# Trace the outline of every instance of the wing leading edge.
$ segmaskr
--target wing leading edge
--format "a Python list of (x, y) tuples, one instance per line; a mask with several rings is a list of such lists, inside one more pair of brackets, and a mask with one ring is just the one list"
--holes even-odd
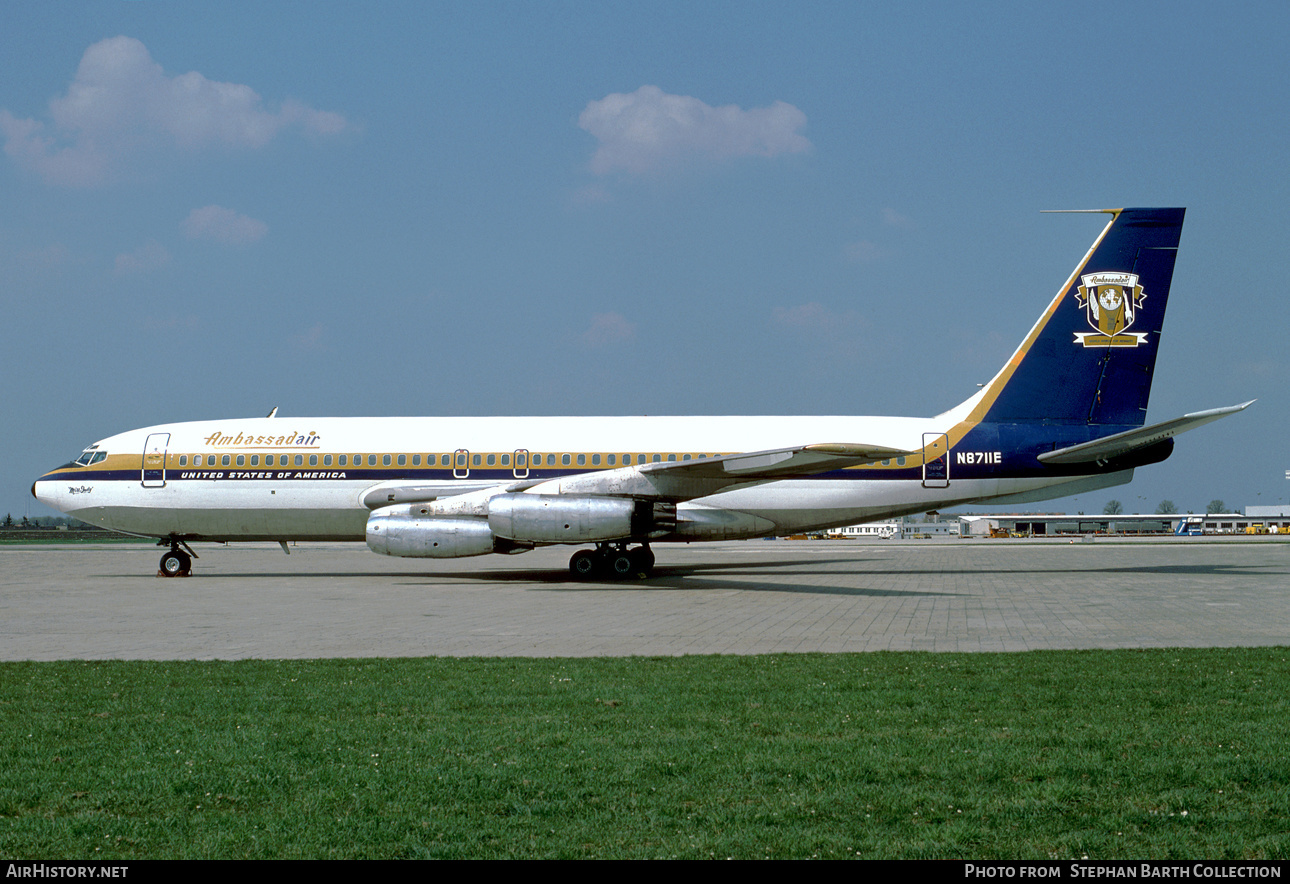
[(657, 462), (628, 468), (582, 473), (543, 482), (528, 490), (540, 494), (603, 496), (682, 502), (710, 495), (733, 486), (755, 484), (799, 476), (808, 476), (918, 453), (884, 446), (852, 443), (816, 443), (802, 446), (732, 454), (686, 461)]

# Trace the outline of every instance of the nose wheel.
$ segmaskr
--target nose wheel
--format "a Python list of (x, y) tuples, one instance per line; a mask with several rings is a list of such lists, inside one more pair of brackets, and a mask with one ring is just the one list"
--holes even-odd
[(166, 577), (186, 577), (191, 575), (192, 559), (198, 557), (183, 541), (172, 539), (170, 543), (170, 549), (161, 557), (157, 576)]
[(599, 544), (595, 550), (580, 550), (573, 555), (570, 561), (570, 572), (578, 579), (587, 580), (605, 577), (614, 580), (645, 579), (651, 576), (655, 558), (648, 546), (643, 545), (629, 550), (625, 544)]

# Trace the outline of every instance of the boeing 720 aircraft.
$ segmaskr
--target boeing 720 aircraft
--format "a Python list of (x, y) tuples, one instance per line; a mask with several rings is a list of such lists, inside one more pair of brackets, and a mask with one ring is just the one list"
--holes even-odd
[(89, 446), (77, 459), (38, 478), (31, 491), (41, 501), (80, 520), (168, 544), (160, 572), (169, 576), (189, 573), (192, 541), (313, 540), (365, 540), (372, 551), (393, 556), (444, 558), (520, 552), (551, 544), (594, 545), (574, 553), (569, 567), (582, 577), (647, 575), (654, 565), (653, 543), (737, 539), (804, 532), (970, 503), (1027, 503), (1128, 483), (1135, 468), (1167, 459), (1176, 434), (1241, 410), (1251, 403), (1211, 409), (1145, 427), (1148, 400), (1184, 213), (1182, 208), (1109, 209), (1110, 221), (1006, 364), (985, 387), (960, 405), (936, 417), (780, 417), (259, 418), (177, 423), (124, 432)]

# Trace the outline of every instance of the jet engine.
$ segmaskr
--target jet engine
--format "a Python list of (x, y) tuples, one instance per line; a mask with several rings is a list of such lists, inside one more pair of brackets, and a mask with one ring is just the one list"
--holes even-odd
[[(367, 519), (366, 540), (371, 551), (386, 555), (405, 557), (454, 558), (488, 554), (506, 549), (495, 549), (496, 539), (485, 520), (473, 518), (448, 518), (418, 517), (406, 512), (408, 507), (395, 507), (379, 509)], [(390, 510), (404, 510), (401, 514)]]
[(495, 495), (488, 501), (488, 524), (496, 535), (519, 542), (536, 543), (581, 543), (658, 537), (671, 532), (676, 526), (676, 504), (618, 498), (576, 497), (520, 493)]
[(487, 499), (486, 512), (459, 513), (451, 500), (389, 506), (375, 510), (368, 519), (366, 531), (367, 545), (375, 552), (391, 556), (449, 558), (524, 551), (540, 544), (574, 544), (632, 540), (643, 541), (669, 534), (676, 529), (676, 504), (618, 498), (576, 497), (505, 492)]

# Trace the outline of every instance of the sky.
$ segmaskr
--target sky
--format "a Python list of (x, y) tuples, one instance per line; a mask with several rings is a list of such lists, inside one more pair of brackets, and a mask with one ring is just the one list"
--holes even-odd
[(1147, 420), (1259, 399), (1248, 411), (1180, 437), (1173, 456), (1123, 487), (1044, 505), (1047, 510), (1098, 512), (1114, 496), (1128, 512), (1152, 512), (1163, 498), (1200, 513), (1216, 497), (1232, 507), (1289, 502), (1285, 282), (1290, 141), (1290, 4), (1268, 3), (533, 3), (103, 2), (4, 5), (0, 13), (0, 337), (0, 513), (54, 515), (29, 496), (31, 481), (108, 434), (173, 421), (278, 415), (693, 414), (938, 414), (968, 397), (1003, 364), (1100, 231), (1105, 215), (1040, 214), (1041, 210), (1185, 205), (1188, 209)]

